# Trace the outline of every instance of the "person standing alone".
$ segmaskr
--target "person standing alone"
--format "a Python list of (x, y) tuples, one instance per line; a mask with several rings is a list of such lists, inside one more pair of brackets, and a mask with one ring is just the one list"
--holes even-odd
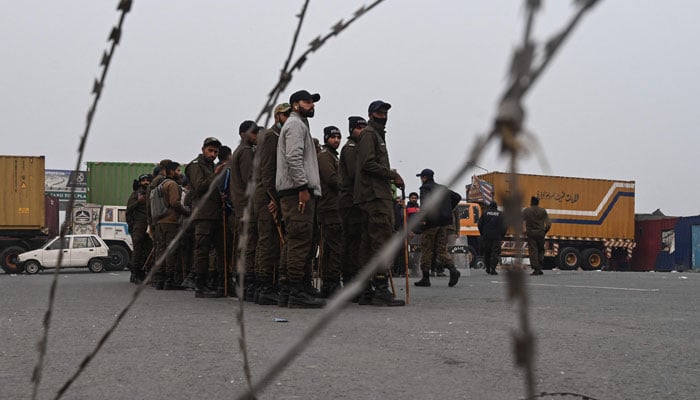
[(544, 261), (544, 246), (546, 233), (551, 229), (551, 223), (548, 216), (547, 211), (539, 206), (539, 197), (531, 196), (530, 206), (523, 211), (523, 216), (528, 245), (528, 252), (531, 266), (533, 270), (531, 275), (542, 275), (542, 265)]
[(492, 275), (498, 275), (496, 268), (500, 260), (501, 241), (506, 232), (506, 226), (503, 219), (502, 214), (499, 210), (496, 202), (492, 201), (489, 205), (485, 213), (479, 219), (478, 224), (482, 245), (482, 252), (486, 265), (486, 273)]

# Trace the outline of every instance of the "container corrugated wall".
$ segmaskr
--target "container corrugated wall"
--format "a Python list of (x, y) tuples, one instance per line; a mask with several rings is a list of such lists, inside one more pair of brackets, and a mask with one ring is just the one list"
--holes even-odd
[[(532, 196), (540, 197), (540, 206), (546, 209), (553, 224), (548, 234), (550, 236), (598, 239), (619, 239), (632, 240), (634, 235), (635, 182), (597, 179), (536, 175), (518, 174), (518, 183), (523, 195), (522, 207), (527, 207)], [(494, 185), (494, 197), (500, 205), (504, 205), (504, 197), (510, 193), (513, 187), (509, 173), (494, 172), (478, 176)]]
[[(690, 217), (682, 217), (677, 220), (675, 227), (675, 235), (676, 245), (674, 257), (675, 266), (682, 270), (693, 269), (698, 269), (700, 266), (700, 261), (699, 257), (700, 249), (698, 248), (700, 223), (700, 216), (694, 216)], [(695, 257), (692, 256), (695, 252)]]
[(156, 164), (149, 163), (100, 162), (99, 162), (87, 162), (88, 179), (87, 202), (102, 205), (126, 205), (128, 198), (133, 190), (133, 182), (140, 174), (151, 174)]
[(45, 160), (43, 156), (0, 156), (0, 184), (2, 188), (0, 202), (0, 228), (4, 230), (43, 230), (45, 221), (44, 198), (45, 171)]
[(631, 270), (642, 271), (649, 271), (654, 270), (657, 262), (665, 261), (665, 259), (658, 259), (662, 249), (663, 233), (666, 232), (669, 234), (673, 231), (678, 219), (677, 217), (660, 217), (652, 219), (637, 220), (635, 224), (635, 239), (636, 245), (631, 262)]

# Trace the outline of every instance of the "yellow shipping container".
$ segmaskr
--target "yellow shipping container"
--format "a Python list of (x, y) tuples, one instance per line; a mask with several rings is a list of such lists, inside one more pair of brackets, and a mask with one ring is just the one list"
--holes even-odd
[(2, 189), (0, 201), (0, 230), (14, 231), (19, 230), (41, 230), (45, 224), (45, 200), (44, 193), (45, 161), (44, 156), (0, 156), (0, 184)]
[[(629, 181), (518, 174), (517, 179), (523, 198), (522, 207), (527, 207), (532, 196), (540, 197), (540, 206), (546, 209), (552, 222), (552, 227), (548, 234), (548, 238), (580, 238), (586, 240), (634, 240), (635, 181)], [(504, 205), (504, 198), (512, 193), (514, 183), (509, 173), (493, 172), (478, 177), (494, 185), (494, 198), (500, 205)]]

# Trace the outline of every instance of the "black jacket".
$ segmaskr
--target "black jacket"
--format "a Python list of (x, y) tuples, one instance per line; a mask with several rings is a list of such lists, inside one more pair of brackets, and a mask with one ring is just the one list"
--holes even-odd
[(430, 213), (425, 213), (421, 211), (423, 215), (422, 219), (426, 223), (422, 226), (425, 228), (448, 226), (453, 223), (453, 210), (458, 204), (462, 197), (457, 193), (448, 189), (432, 180), (430, 180), (422, 185), (420, 188), (420, 197), (423, 205), (428, 204), (429, 200), (439, 187), (445, 188), (447, 194), (442, 200), (437, 210)]
[(501, 212), (497, 209), (488, 208), (479, 219), (478, 223), (478, 227), (482, 240), (501, 240), (506, 232), (506, 226)]

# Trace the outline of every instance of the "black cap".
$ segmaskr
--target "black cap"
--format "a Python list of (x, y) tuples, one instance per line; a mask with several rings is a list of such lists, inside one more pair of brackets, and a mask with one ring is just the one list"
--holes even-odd
[(497, 209), (498, 205), (496, 201), (491, 201), (488, 206), (488, 208), (493, 209)]
[(152, 180), (152, 175), (148, 174), (141, 174), (138, 178), (139, 182), (140, 181), (144, 179)]
[(369, 105), (368, 110), (369, 114), (370, 114), (383, 108), (387, 110), (391, 109), (391, 104), (385, 102), (381, 100), (375, 100)]
[(320, 96), (318, 93), (312, 94), (305, 90), (301, 90), (294, 93), (290, 96), (290, 100), (289, 103), (292, 104), (303, 100), (308, 101), (318, 102), (320, 100)]
[(327, 142), (330, 137), (332, 136), (336, 136), (340, 137), (342, 136), (340, 131), (337, 127), (333, 126), (328, 126), (324, 128), (324, 142)]
[(430, 169), (424, 169), (418, 174), (415, 175), (418, 177), (422, 177), (424, 176), (432, 178), (434, 175), (434, 171)]
[(246, 120), (241, 123), (239, 127), (239, 133), (251, 132), (252, 133), (258, 133), (260, 129), (260, 127), (256, 125), (254, 121), (248, 120)]
[(209, 146), (221, 147), (221, 143), (217, 138), (213, 137), (209, 137), (204, 140), (203, 145), (204, 147)]
[(349, 118), (348, 116), (349, 124), (349, 129), (351, 134), (352, 132), (356, 127), (361, 126), (363, 127), (367, 125), (367, 121), (363, 117), (359, 116), (350, 116)]

